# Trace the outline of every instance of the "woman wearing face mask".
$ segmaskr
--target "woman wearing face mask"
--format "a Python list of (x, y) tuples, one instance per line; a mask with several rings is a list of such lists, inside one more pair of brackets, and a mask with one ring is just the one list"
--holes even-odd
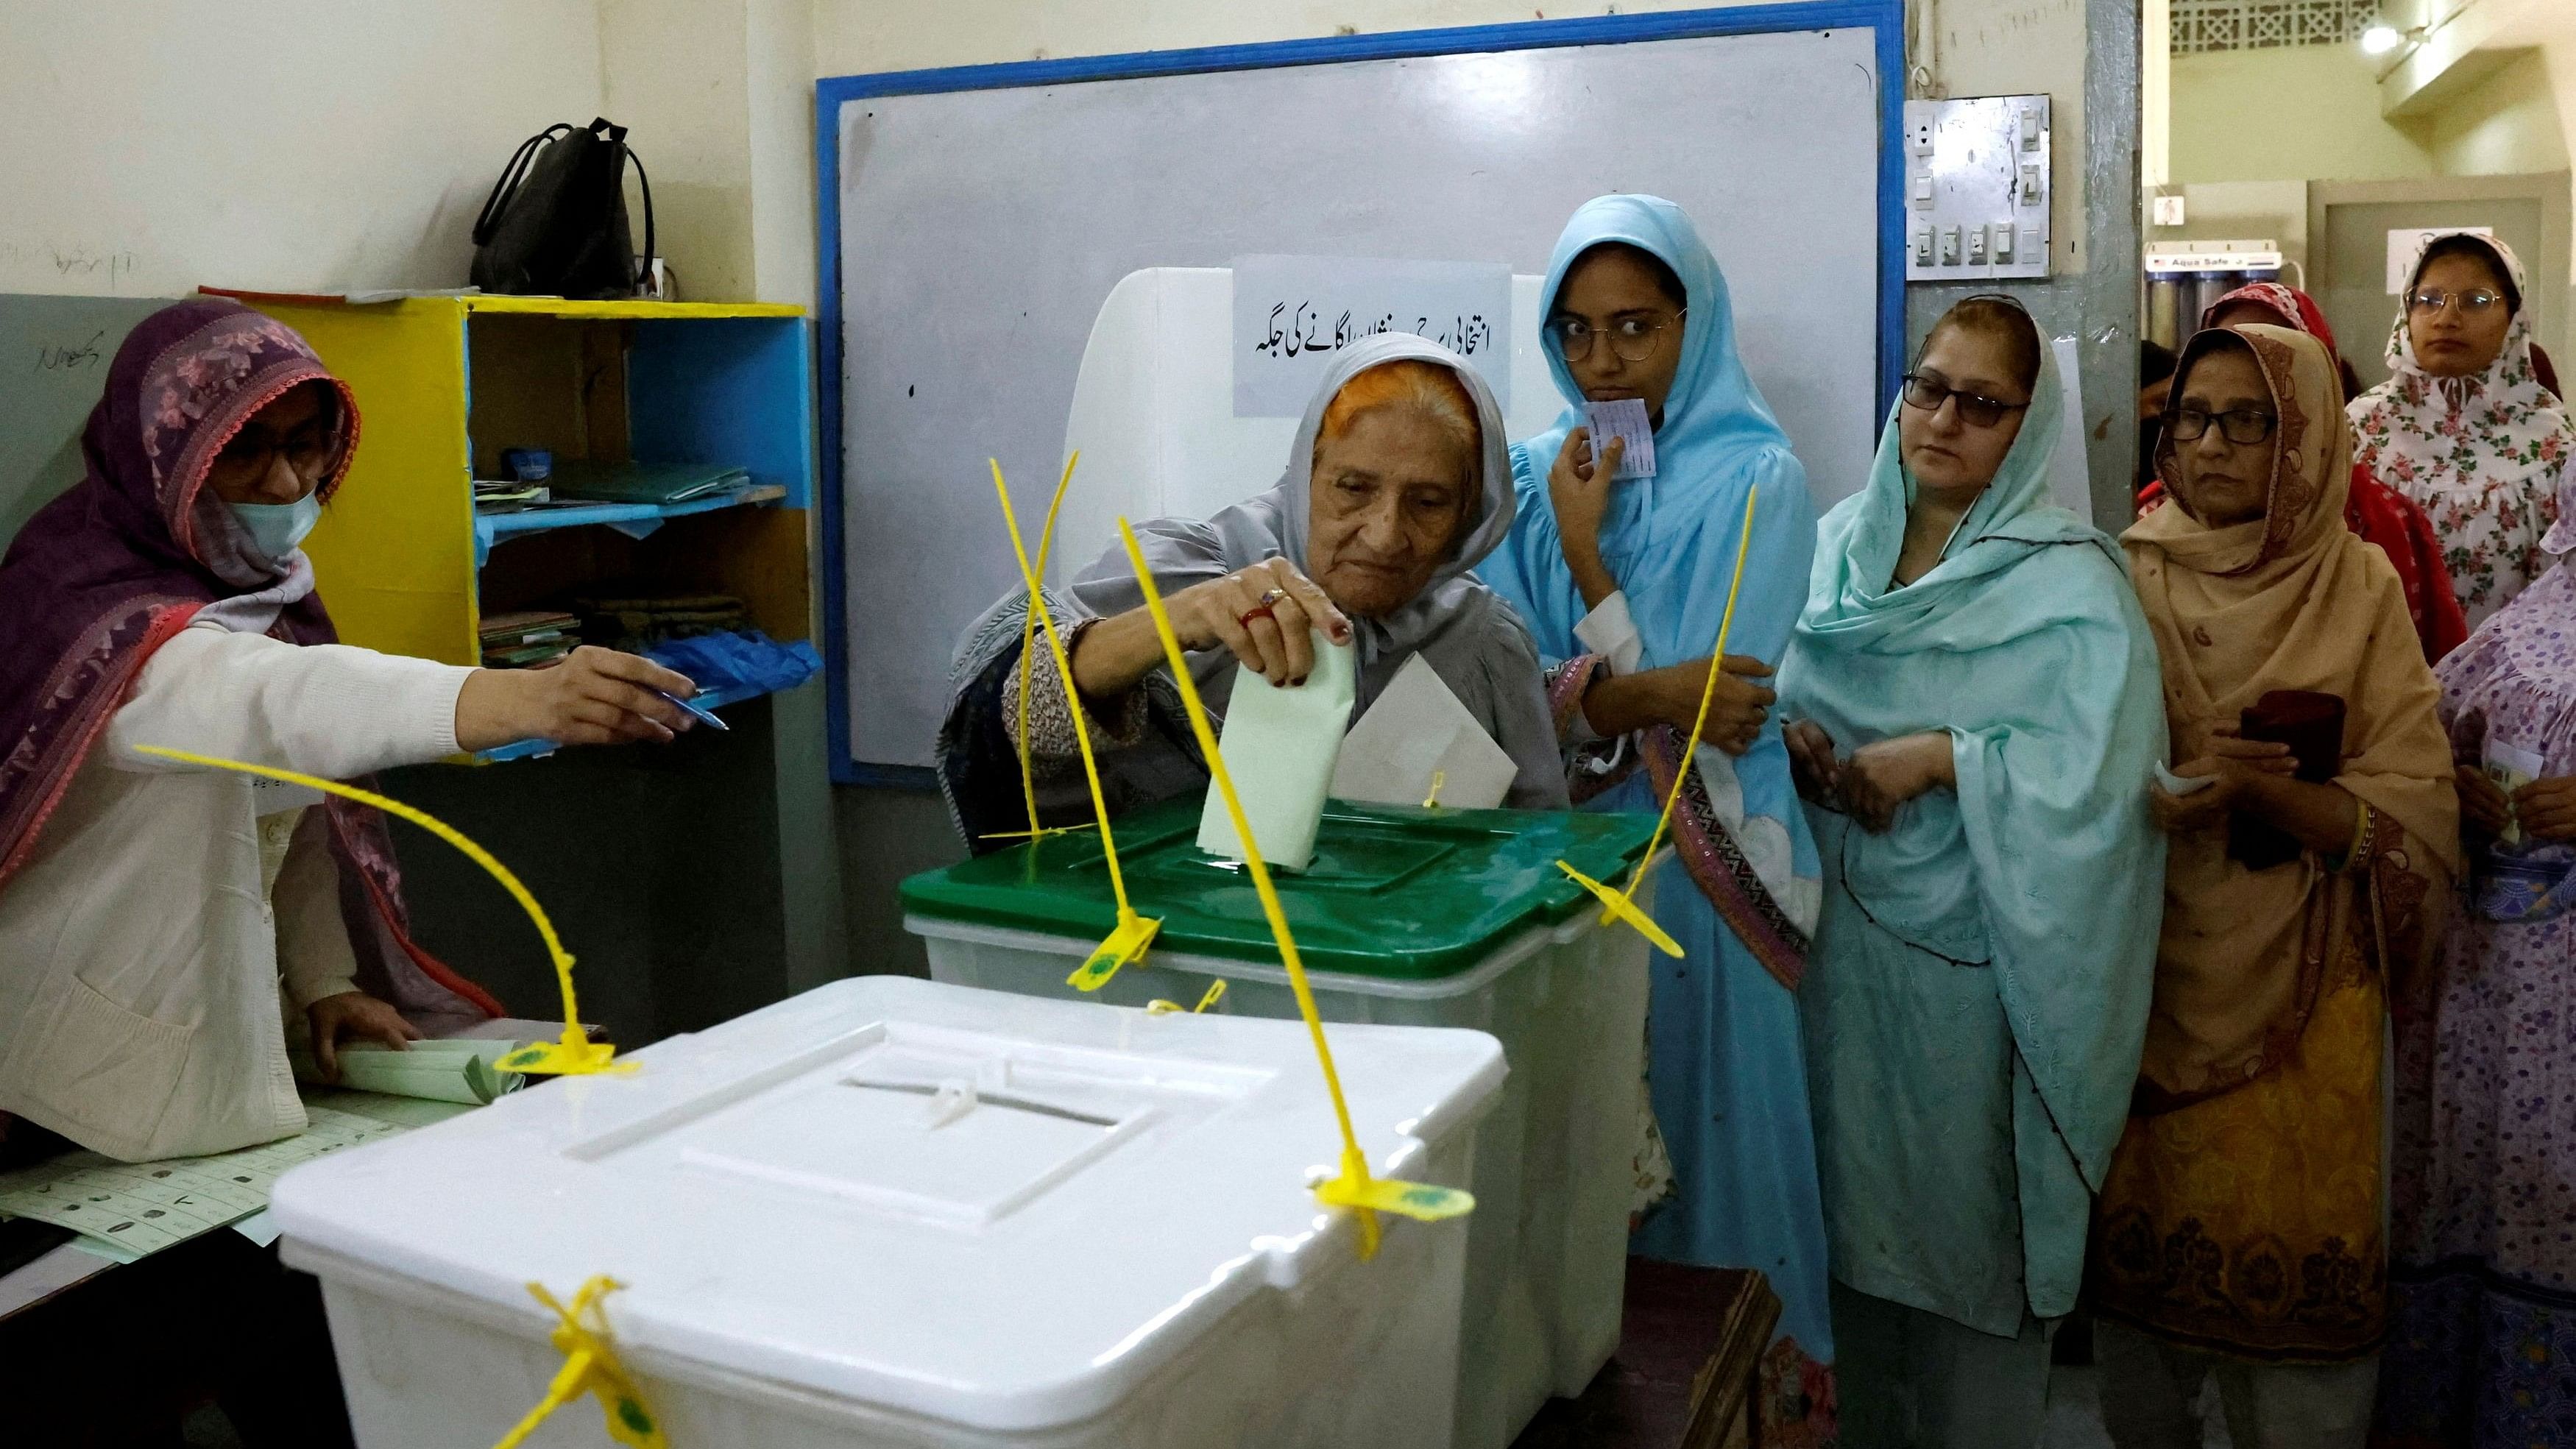
[[(544, 671), (469, 670), (338, 645), (300, 542), (347, 471), (359, 431), (355, 400), (290, 329), (234, 302), (207, 298), (170, 306), (140, 324), (119, 349), (83, 438), (87, 477), (30, 519), (0, 562), (0, 1114), (0, 1156), (19, 1162), (74, 1143), (125, 1161), (213, 1153), (287, 1137), (307, 1125), (289, 1072), (288, 1037), (306, 1035), (327, 1076), (351, 1038), (399, 1046), (426, 1028), (495, 1016), (498, 1006), (411, 941), (390, 839), (381, 814), (335, 797), (269, 810), (243, 775), (190, 769), (137, 752), (159, 745), (341, 779), (539, 735), (568, 743), (670, 738), (688, 719), (653, 689), (686, 695), (690, 682), (645, 660), (590, 649)], [(251, 1327), (223, 1339), (210, 1372), (255, 1443), (346, 1443), (325, 1345), (309, 1396), (273, 1392), (294, 1354)], [(281, 1333), (323, 1342), (309, 1284), (298, 1307), (272, 1252), (219, 1232), (155, 1258), (125, 1289), (165, 1280), (193, 1317), (212, 1302), (269, 1305)], [(117, 1380), (114, 1394), (61, 1393), (89, 1432), (156, 1409)], [(10, 1353), (30, 1385), (72, 1383), (98, 1355), (85, 1339), (70, 1362), (41, 1369)], [(156, 1329), (137, 1353), (178, 1352)]]
[(2076, 1306), (2092, 1200), (2124, 1125), (2151, 988), (2164, 847), (2146, 812), (2146, 789), (2165, 744), (2155, 650), (2114, 542), (2048, 500), (2064, 396), (2052, 361), (2027, 313), (2006, 298), (1969, 298), (1937, 322), (1889, 420), (1868, 486), (1824, 517), (1810, 596), (1780, 674), (1787, 739), (1825, 866), (1824, 912), (1802, 993), (1831, 1258), (1843, 1443), (1859, 1446), (2036, 1446), (2045, 1425), (2053, 1324)]
[[(2362, 1445), (2369, 1426), (2387, 1273), (2382, 1211), (2382, 1060), (2388, 1002), (2420, 993), (2459, 859), (2458, 812), (2435, 682), (2408, 623), (2403, 591), (2386, 557), (2343, 526), (2350, 444), (2331, 356), (2316, 338), (2283, 327), (2248, 325), (2196, 334), (2181, 359), (2160, 464), (2173, 498), (2126, 534), (2137, 590), (2159, 646), (2177, 783), (2151, 797), (2170, 844), (2154, 996), (2132, 1112), (2102, 1194), (2093, 1254), (2105, 1422), (2120, 1449), (2201, 1444), (2197, 1405), (2204, 1380), (2216, 1376), (2233, 1440), (2240, 1447)], [(2345, 711), (2331, 779), (2299, 780), (2289, 746), (2244, 738), (2240, 716), (2274, 689), (2333, 694)]]
[[(1656, 894), (1655, 917), (1688, 954), (1654, 973), (1649, 1047), (1652, 1112), (1671, 1154), (1647, 1131), (1639, 1162), (1641, 1206), (1672, 1195), (1635, 1234), (1635, 1251), (1664, 1260), (1761, 1268), (1785, 1302), (1781, 1344), (1765, 1360), (1764, 1414), (1779, 1438), (1830, 1424), (1832, 1350), (1822, 1229), (1795, 995), (1819, 904), (1818, 862), (1762, 681), (1780, 656), (1805, 596), (1816, 521), (1803, 470), (1736, 351), (1731, 304), (1716, 261), (1680, 207), (1654, 196), (1608, 195), (1584, 204), (1560, 234), (1542, 292), (1550, 370), (1570, 406), (1555, 429), (1512, 446), (1520, 519), (1480, 572), (1528, 621), (1545, 660), (1576, 799), (1598, 809), (1654, 812), (1686, 762), (1698, 786), (1682, 793), (1673, 830), (1686, 880), (1668, 877)], [(1583, 403), (1638, 399), (1654, 428), (1655, 474), (1619, 481), (1616, 444), (1594, 462)], [(1760, 491), (1726, 660), (1711, 660), (1753, 488)], [(1681, 759), (1712, 662), (1720, 671), (1700, 750)]]
[(2358, 461), (2378, 479), (2424, 508), (2444, 546), (2453, 585), (2468, 627), (2474, 628), (2552, 566), (2543, 538), (2554, 524), (2561, 478), (2576, 462), (2576, 425), (2534, 374), (2524, 269), (2508, 246), (2492, 238), (2455, 232), (2430, 239), (2415, 267), (2386, 349), (2392, 377), (2349, 404)]
[[(1420, 337), (1386, 333), (1338, 353), (1297, 434), (1289, 467), (1275, 489), (1202, 520), (1163, 519), (1135, 529), (1204, 702), (1221, 715), (1240, 665), (1283, 687), (1302, 684), (1313, 665), (1313, 630), (1358, 649), (1354, 722), (1417, 652), (1521, 769), (1506, 801), (1512, 808), (1563, 808), (1566, 799), (1535, 654), (1520, 620), (1467, 571), (1510, 529), (1513, 508), (1498, 409), (1486, 385), (1463, 359)], [(1017, 732), (1024, 716), (1042, 820), (1088, 821), (1092, 809), (1074, 732), (1077, 713), (1089, 723), (1112, 816), (1205, 787), (1207, 778), (1125, 548), (1116, 546), (1047, 600), (1063, 632), (1081, 704), (1075, 711), (1045, 655), (1023, 675), (1019, 653), (1028, 603), (1025, 589), (1005, 597), (968, 634), (953, 674), (958, 686), (939, 740), (940, 771), (953, 816), (972, 850), (996, 849), (998, 834), (1025, 827)]]

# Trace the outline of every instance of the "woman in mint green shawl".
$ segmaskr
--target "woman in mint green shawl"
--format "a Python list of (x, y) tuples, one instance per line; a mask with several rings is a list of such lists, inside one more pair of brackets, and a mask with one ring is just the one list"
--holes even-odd
[(2125, 1122), (2150, 999), (2162, 900), (2163, 842), (2147, 816), (2148, 785), (2166, 749), (2157, 655), (2114, 542), (2048, 501), (2064, 396), (2053, 363), (2026, 313), (2004, 298), (1963, 301), (1936, 325), (1884, 433), (1868, 485), (1823, 519), (1808, 599), (1781, 671), (1782, 712), (1825, 873), (1825, 904), (1801, 994), (1828, 1232), (1845, 1444), (2035, 1446), (2045, 1416), (2049, 1331), (2076, 1304), (2091, 1206)]

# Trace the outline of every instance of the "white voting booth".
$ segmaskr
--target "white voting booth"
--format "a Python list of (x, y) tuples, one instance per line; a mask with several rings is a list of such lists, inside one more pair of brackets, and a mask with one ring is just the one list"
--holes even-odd
[[(1081, 358), (1064, 435), (1065, 455), (1081, 454), (1076, 480), (1063, 505), (1049, 571), (1050, 583), (1067, 581), (1117, 544), (1117, 518), (1204, 517), (1273, 486), (1286, 466), (1298, 417), (1237, 417), (1234, 397), (1233, 274), (1230, 268), (1154, 267), (1131, 272), (1117, 283), (1100, 307)], [(1540, 349), (1539, 276), (1513, 276), (1506, 424), (1512, 438), (1526, 437), (1550, 426), (1564, 409)]]

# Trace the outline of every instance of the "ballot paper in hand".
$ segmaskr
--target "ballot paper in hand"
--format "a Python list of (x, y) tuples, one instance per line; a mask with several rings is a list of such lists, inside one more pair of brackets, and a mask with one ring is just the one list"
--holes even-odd
[(1517, 775), (1517, 766), (1419, 653), (1410, 658), (1345, 739), (1329, 792), (1337, 799), (1418, 806), (1432, 798), (1434, 780), (1438, 781), (1437, 803), (1442, 806), (1481, 809), (1501, 806)]
[(1596, 463), (1614, 437), (1624, 444), (1621, 461), (1612, 476), (1615, 481), (1654, 476), (1656, 469), (1653, 434), (1646, 406), (1641, 399), (1627, 398), (1585, 403), (1593, 457)]
[[(1304, 684), (1275, 688), (1258, 672), (1239, 666), (1220, 731), (1219, 748), (1266, 866), (1285, 871), (1303, 871), (1311, 861), (1322, 810), (1355, 698), (1355, 647), (1330, 643), (1319, 630), (1313, 634), (1314, 665)], [(1238, 860), (1245, 856), (1220, 794), (1211, 784), (1202, 817), (1197, 846), (1211, 855)]]
[[(340, 1071), (338, 1085), (350, 1090), (470, 1105), (483, 1105), (523, 1084), (522, 1075), (493, 1065), (520, 1044), (511, 1040), (443, 1039), (411, 1041), (398, 1051), (373, 1042), (348, 1042), (336, 1052)], [(291, 1056), (300, 1078), (318, 1081), (320, 1072), (300, 1046)]]

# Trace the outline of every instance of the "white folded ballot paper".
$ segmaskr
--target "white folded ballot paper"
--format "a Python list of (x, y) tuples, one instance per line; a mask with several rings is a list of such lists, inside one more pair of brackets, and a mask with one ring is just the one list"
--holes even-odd
[[(1303, 685), (1275, 688), (1257, 671), (1239, 666), (1220, 732), (1219, 748), (1265, 863), (1276, 870), (1301, 871), (1310, 863), (1323, 807), (1355, 698), (1355, 651), (1352, 645), (1332, 645), (1319, 630), (1313, 633), (1314, 668)], [(1223, 858), (1242, 860), (1244, 854), (1221, 795), (1211, 783), (1197, 841), (1199, 849)]]
[(1420, 805), (1431, 799), (1434, 779), (1439, 781), (1437, 804), (1460, 808), (1494, 808), (1502, 805), (1518, 773), (1514, 759), (1495, 742), (1421, 654), (1410, 658), (1345, 739), (1329, 791), (1332, 797), (1363, 802)]

